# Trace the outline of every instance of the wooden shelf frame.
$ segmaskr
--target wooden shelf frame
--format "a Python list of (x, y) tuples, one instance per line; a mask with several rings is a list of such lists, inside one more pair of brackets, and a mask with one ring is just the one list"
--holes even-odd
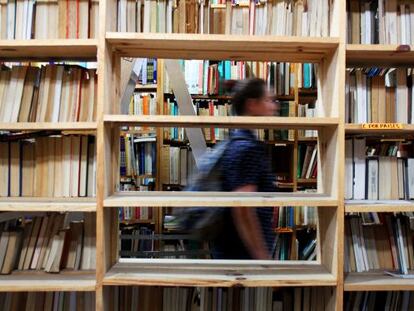
[(10, 122), (4, 123), (6, 122), (0, 122), (0, 131), (26, 131), (24, 132), (33, 131), (56, 130), (81, 131), (96, 131), (97, 127), (97, 122)]
[(339, 201), (334, 198), (321, 194), (295, 193), (263, 193), (223, 192), (175, 192), (155, 191), (147, 192), (129, 191), (127, 192), (119, 192), (115, 193), (104, 200), (104, 207), (130, 207), (139, 206), (146, 207), (194, 207), (198, 206), (215, 207), (230, 207), (237, 206), (256, 207), (267, 206), (271, 207), (276, 206), (301, 206), (336, 207)]
[(320, 129), (328, 127), (335, 128), (339, 123), (339, 118), (327, 118), (283, 117), (245, 117), (235, 116), (231, 117), (221, 116), (184, 116), (148, 115), (143, 116), (133, 115), (104, 115), (104, 122), (112, 123), (121, 126), (127, 125), (132, 126), (168, 127), (200, 127), (204, 126), (209, 127), (240, 128), (251, 128), (255, 129), (262, 128), (271, 129), (269, 128), (306, 129)]
[(0, 211), (30, 212), (47, 212), (51, 211), (56, 212), (96, 212), (96, 198), (91, 197), (89, 198), (55, 198), (33, 197), (0, 197)]
[(243, 286), (247, 287), (270, 286), (336, 286), (336, 279), (327, 269), (319, 264), (301, 261), (295, 262), (258, 261), (254, 263), (242, 260), (228, 261), (184, 260), (176, 259), (172, 260), (154, 259), (148, 260), (140, 259), (127, 260), (123, 259), (107, 272), (103, 281), (103, 285), (117, 286), (132, 285), (149, 286), (153, 285), (160, 286), (193, 286), (226, 287)]
[(146, 57), (169, 58), (205, 59), (218, 60), (226, 59), (233, 60), (274, 61), (299, 62), (319, 62), (324, 58), (333, 53), (340, 43), (338, 38), (279, 37), (275, 36), (224, 35), (198, 34), (179, 34), (175, 33), (171, 34), (151, 33), (128, 33), (108, 32), (106, 35), (107, 44), (111, 46), (113, 52), (122, 57)]
[(359, 134), (368, 136), (389, 135), (414, 135), (414, 124), (402, 124), (403, 129), (365, 129), (362, 124), (352, 124), (349, 123), (345, 124), (345, 133), (348, 134)]
[(21, 271), (15, 272), (9, 275), (0, 275), (0, 292), (33, 292), (62, 291), (89, 291), (94, 292), (96, 289), (96, 276), (95, 271), (62, 271), (57, 274), (40, 271)]
[(350, 273), (348, 273), (345, 278), (344, 289), (346, 291), (414, 291), (414, 279), (406, 279), (398, 278), (383, 274), (385, 273), (381, 271), (379, 272)]
[(70, 60), (93, 61), (97, 60), (98, 39), (33, 39), (31, 40), (0, 40), (0, 59), (3, 61), (17, 61), (21, 60), (28, 61), (51, 61)]
[(414, 45), (392, 45), (370, 44), (348, 44), (346, 47), (346, 61), (348, 66), (366, 66), (364, 67), (373, 66), (384, 66), (388, 67), (393, 66), (412, 66), (414, 59)]
[(368, 212), (414, 212), (414, 201), (400, 200), (382, 200), (377, 202), (373, 201), (368, 201), (364, 202), (363, 200), (356, 200), (358, 201), (350, 200), (345, 200), (345, 212), (350, 213), (361, 212), (359, 213)]

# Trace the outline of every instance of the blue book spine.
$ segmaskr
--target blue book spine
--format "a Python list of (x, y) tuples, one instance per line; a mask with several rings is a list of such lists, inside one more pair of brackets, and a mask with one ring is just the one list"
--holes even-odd
[(231, 78), (231, 61), (227, 61), (229, 60), (225, 61), (225, 68), (224, 70), (225, 74), (224, 76), (226, 80), (230, 80)]
[(153, 83), (156, 84), (157, 82), (157, 59), (154, 59), (153, 62), (154, 69), (153, 70)]
[(310, 65), (309, 63), (305, 63), (304, 65), (303, 63), (303, 80), (304, 78), (303, 84), (304, 88), (309, 88), (311, 87), (310, 76)]

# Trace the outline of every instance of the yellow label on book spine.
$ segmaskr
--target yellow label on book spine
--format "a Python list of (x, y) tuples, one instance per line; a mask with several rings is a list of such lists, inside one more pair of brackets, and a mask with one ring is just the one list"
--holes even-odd
[(403, 125), (400, 123), (365, 123), (361, 125), (363, 129), (376, 130), (386, 130), (403, 129)]

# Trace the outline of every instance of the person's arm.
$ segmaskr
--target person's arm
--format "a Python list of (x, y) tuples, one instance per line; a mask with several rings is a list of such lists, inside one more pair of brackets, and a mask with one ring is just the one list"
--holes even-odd
[[(268, 251), (266, 245), (261, 229), (261, 225), (258, 218), (254, 208), (244, 207), (232, 207), (232, 214), (234, 222), (241, 239), (252, 257), (252, 258), (257, 259), (271, 259)], [(239, 192), (257, 192), (257, 185), (245, 185), (233, 190)]]

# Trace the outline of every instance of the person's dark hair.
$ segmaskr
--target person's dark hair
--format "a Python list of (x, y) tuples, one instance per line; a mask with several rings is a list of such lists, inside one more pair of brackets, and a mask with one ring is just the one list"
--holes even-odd
[(264, 80), (257, 78), (248, 79), (237, 81), (232, 89), (232, 111), (233, 115), (243, 115), (245, 111), (245, 105), (248, 99), (259, 99), (265, 97), (266, 88), (266, 84)]

